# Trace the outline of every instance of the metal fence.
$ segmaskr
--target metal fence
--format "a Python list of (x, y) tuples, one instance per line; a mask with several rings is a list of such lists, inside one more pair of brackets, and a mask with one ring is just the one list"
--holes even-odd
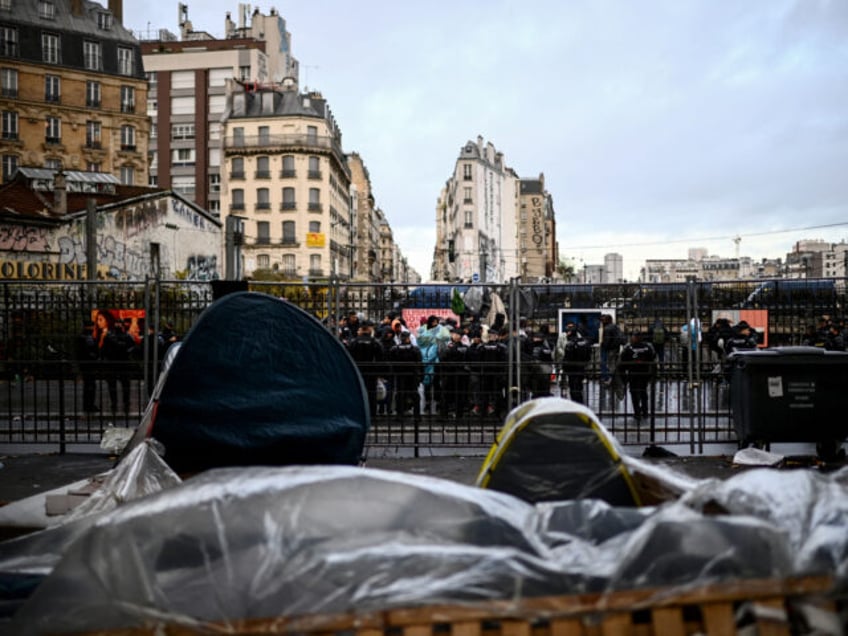
[[(725, 283), (580, 285), (574, 284), (477, 286), (478, 294), (470, 294), (468, 286), (337, 283), (249, 283), (249, 289), (281, 297), (313, 314), (334, 331), (350, 312), (378, 322), (390, 312), (401, 312), (414, 330), (421, 315), (450, 315), (458, 296), (468, 299), (467, 314), (501, 306), (505, 320), (555, 335), (563, 312), (612, 313), (624, 331), (645, 331), (659, 319), (670, 330), (663, 363), (651, 387), (650, 416), (637, 422), (632, 412), (632, 401), (620, 388), (601, 383), (597, 359), (587, 366), (584, 401), (623, 444), (684, 443), (697, 453), (704, 443), (735, 441), (728, 391), (719, 356), (704, 343), (690, 365), (680, 338), (680, 327), (696, 314), (705, 332), (717, 315), (748, 316), (757, 311), (770, 345), (801, 344), (823, 316), (840, 318), (845, 304), (845, 280), (823, 279), (787, 284), (781, 281), (743, 281)], [(170, 326), (182, 336), (217, 295), (244, 284), (149, 280), (138, 282), (76, 282), (63, 284), (16, 281), (1, 283), (0, 315), (0, 444), (29, 444), (98, 444), (105, 427), (137, 425), (158, 371), (157, 353), (146, 342), (147, 325)], [(471, 387), (462, 387), (468, 397), (450, 395), (450, 388), (430, 385), (422, 398), (422, 418), (392, 408), (375, 416), (367, 444), (374, 447), (489, 447), (501, 426), (503, 410), (546, 390), (537, 383), (533, 387), (523, 366), (516, 363), (504, 371), (501, 407), (493, 414), (473, 412), (474, 398)], [(82, 359), (78, 352), (85, 321), (93, 319), (99, 309), (109, 309), (135, 338), (137, 344), (124, 360), (105, 364)], [(92, 378), (96, 389), (94, 406), (83, 404), (85, 378)], [(563, 392), (554, 369), (547, 387), (554, 396)], [(467, 410), (445, 409), (445, 404), (466, 400)]]

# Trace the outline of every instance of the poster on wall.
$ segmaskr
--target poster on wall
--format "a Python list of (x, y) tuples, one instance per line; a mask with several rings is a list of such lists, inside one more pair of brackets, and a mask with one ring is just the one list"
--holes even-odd
[(108, 327), (110, 331), (115, 331), (117, 323), (121, 325), (124, 331), (132, 337), (136, 345), (140, 345), (145, 331), (145, 309), (94, 309), (91, 313), (91, 319), (94, 324), (95, 334), (104, 327)]

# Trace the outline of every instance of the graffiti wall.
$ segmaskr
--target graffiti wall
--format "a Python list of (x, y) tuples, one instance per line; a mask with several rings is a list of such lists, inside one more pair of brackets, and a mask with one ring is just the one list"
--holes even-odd
[[(222, 248), (222, 229), (220, 224), (179, 199), (167, 195), (108, 211), (98, 211), (96, 218), (96, 242), (97, 278), (107, 280), (139, 280), (153, 274), (157, 260), (162, 277), (203, 281), (219, 279), (221, 275), (218, 265)], [(79, 218), (57, 228), (32, 227), (0, 223), (0, 279), (79, 280), (87, 278), (86, 228), (84, 218)]]

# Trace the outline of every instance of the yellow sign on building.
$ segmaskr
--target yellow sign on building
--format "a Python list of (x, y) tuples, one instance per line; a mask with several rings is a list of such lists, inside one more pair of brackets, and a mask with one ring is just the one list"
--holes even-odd
[(325, 234), (322, 232), (308, 232), (306, 238), (306, 246), (312, 248), (321, 248), (325, 247)]

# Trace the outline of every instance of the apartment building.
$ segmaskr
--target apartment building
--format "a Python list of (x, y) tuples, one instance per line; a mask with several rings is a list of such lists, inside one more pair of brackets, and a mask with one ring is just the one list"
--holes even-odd
[(520, 191), (520, 208), (518, 228), (518, 248), (521, 282), (545, 282), (553, 278), (558, 260), (558, 249), (556, 239), (556, 224), (552, 196), (546, 191), (544, 173), (535, 179), (520, 179), (519, 185)]
[(3, 182), (9, 181), (18, 167), (26, 166), (112, 174), (125, 185), (146, 185), (148, 181), (147, 145), (149, 125), (144, 106), (148, 98), (139, 43), (122, 24), (122, 0), (109, 0), (108, 7), (86, 0), (0, 0), (0, 117), (2, 121), (0, 148)]
[(142, 35), (141, 51), (149, 85), (146, 110), (152, 121), (150, 148), (151, 157), (150, 184), (178, 192), (219, 217), (221, 211), (222, 121), (227, 105), (227, 81), (235, 79), (245, 85), (280, 85), (284, 82), (298, 84), (298, 61), (291, 54), (291, 36), (286, 29), (285, 21), (274, 8), (266, 15), (257, 9), (250, 13), (248, 5), (241, 4), (236, 23), (227, 12), (224, 21), (224, 39), (218, 39), (204, 31), (195, 30), (188, 16), (188, 5), (179, 4), (179, 37), (164, 29)]
[(244, 222), (244, 239), (242, 249), (245, 276), (260, 268), (280, 272), (288, 278), (314, 280), (335, 277), (350, 281), (354, 268), (354, 216), (350, 200), (351, 172), (342, 149), (342, 134), (326, 101), (319, 92), (298, 93), (295, 83), (282, 87), (246, 85), (232, 88), (230, 105), (225, 112), (223, 127), (223, 173), (221, 199), (224, 216), (233, 215)]
[(461, 149), (452, 174), (439, 196), (436, 209), (436, 241), (431, 276), (435, 280), (461, 280), (469, 282), (504, 282), (521, 274), (521, 255), (519, 249), (517, 222), (519, 218), (519, 177), (506, 164), (502, 153), (497, 151), (491, 142), (485, 143), (482, 137), (478, 137), (476, 142), (468, 141)]
[(355, 245), (353, 269), (352, 276), (354, 281), (377, 281), (381, 279), (380, 248), (380, 228), (386, 217), (375, 206), (375, 199), (372, 191), (370, 176), (363, 160), (358, 153), (349, 153), (347, 160), (351, 173), (351, 206), (354, 211)]

